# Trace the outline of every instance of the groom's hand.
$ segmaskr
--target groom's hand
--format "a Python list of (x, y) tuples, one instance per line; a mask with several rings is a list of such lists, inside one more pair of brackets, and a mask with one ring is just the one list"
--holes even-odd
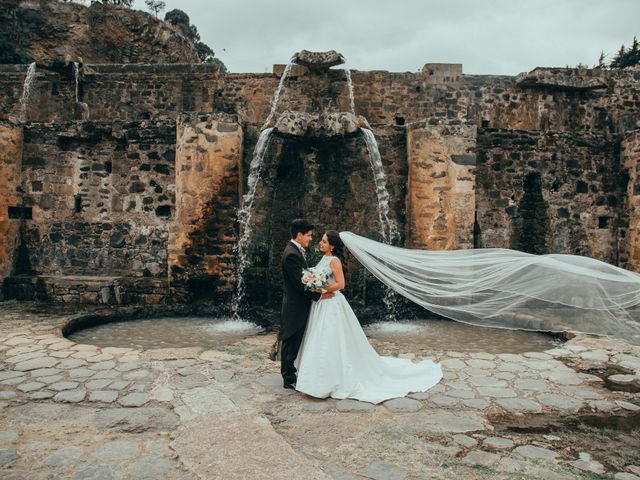
[(334, 293), (325, 293), (321, 295), (320, 299), (328, 299), (334, 297)]

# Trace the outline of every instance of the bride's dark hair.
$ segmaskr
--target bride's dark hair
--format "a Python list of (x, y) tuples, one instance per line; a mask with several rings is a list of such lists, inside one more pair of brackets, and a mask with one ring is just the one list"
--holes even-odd
[(344, 245), (340, 237), (338, 232), (334, 230), (327, 230), (325, 234), (329, 243), (333, 248), (332, 252), (334, 256), (338, 257), (343, 264), (345, 263)]

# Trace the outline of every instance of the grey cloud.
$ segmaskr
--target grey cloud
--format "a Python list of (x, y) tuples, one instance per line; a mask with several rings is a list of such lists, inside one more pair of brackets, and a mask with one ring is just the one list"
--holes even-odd
[[(166, 1), (168, 9), (179, 8), (187, 12), (206, 43), (210, 45), (232, 72), (270, 72), (273, 63), (286, 63), (294, 52), (303, 48), (320, 51), (334, 49), (344, 54), (350, 68), (364, 70), (417, 71), (425, 63), (463, 63), (465, 73), (504, 74), (511, 75), (540, 66), (562, 66), (580, 63), (595, 64), (601, 50), (613, 55), (622, 43), (629, 44), (634, 35), (639, 35), (640, 2), (636, 0), (619, 0), (612, 2), (589, 0), (533, 0), (529, 1), (505, 0), (400, 0), (396, 2), (376, 0), (325, 0), (321, 2), (302, 0), (235, 0), (222, 2), (218, 0)], [(144, 8), (143, 1), (137, 0), (136, 8)]]

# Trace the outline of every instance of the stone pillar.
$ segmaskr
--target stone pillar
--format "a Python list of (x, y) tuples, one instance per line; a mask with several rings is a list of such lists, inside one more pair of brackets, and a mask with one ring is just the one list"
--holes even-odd
[[(22, 127), (3, 120), (0, 124), (0, 298), (2, 291), (2, 281), (11, 274), (15, 252), (19, 239), (20, 218), (11, 218), (20, 215), (21, 201), (18, 190), (21, 180), (22, 146)], [(10, 215), (10, 208), (13, 213)]]
[(407, 230), (407, 247), (435, 250), (467, 248), (473, 248), (473, 232), (475, 205), (474, 184), (476, 129), (475, 125), (430, 125), (425, 122), (409, 124), (407, 141), (408, 157)]
[(628, 228), (621, 228), (620, 234), (620, 266), (636, 272), (640, 272), (640, 132), (634, 132), (623, 140), (621, 151), (621, 163), (628, 173), (629, 177), (626, 193), (626, 199), (623, 205), (622, 217), (628, 219)]
[(239, 203), (240, 192), (243, 131), (236, 115), (222, 114), (180, 115), (177, 122), (176, 161), (176, 217), (169, 234), (168, 261), (170, 282), (174, 293), (198, 290), (199, 296), (232, 289), (234, 283), (235, 261), (233, 251), (236, 241), (234, 226), (235, 220), (235, 210)]

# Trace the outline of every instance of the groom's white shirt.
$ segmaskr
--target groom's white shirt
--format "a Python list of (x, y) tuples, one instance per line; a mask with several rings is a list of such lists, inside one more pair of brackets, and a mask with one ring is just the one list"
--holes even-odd
[(295, 240), (293, 239), (291, 239), (291, 242), (295, 244), (300, 251), (305, 258), (306, 258), (305, 251), (304, 247)]

